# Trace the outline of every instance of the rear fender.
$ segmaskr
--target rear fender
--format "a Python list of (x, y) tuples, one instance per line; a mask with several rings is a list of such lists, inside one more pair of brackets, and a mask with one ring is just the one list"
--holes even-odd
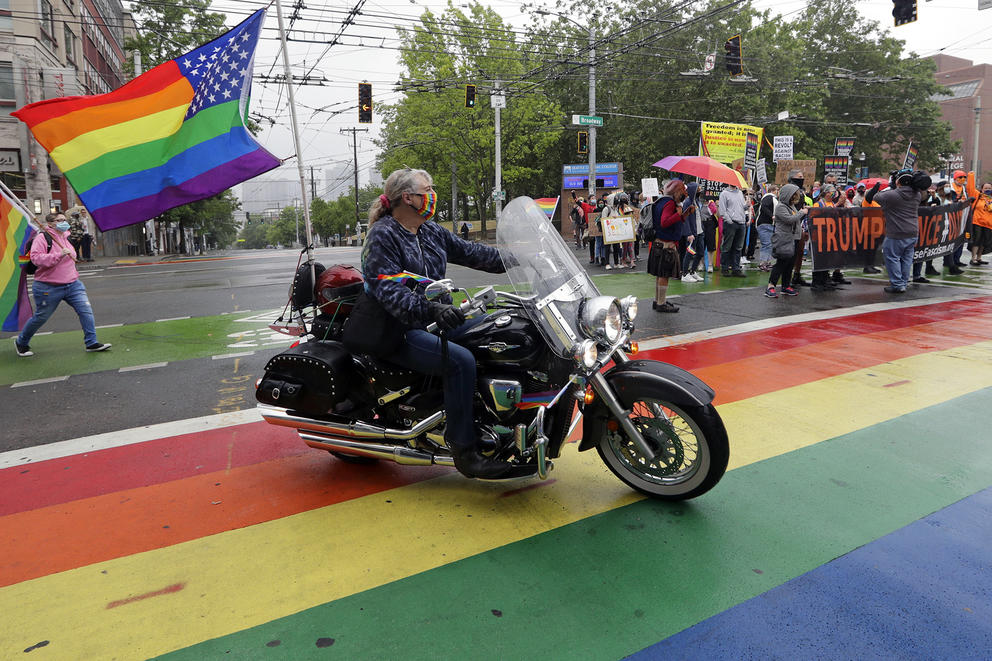
[[(621, 403), (627, 407), (639, 396), (648, 396), (670, 402), (677, 405), (695, 407), (708, 405), (715, 396), (714, 390), (693, 374), (673, 365), (658, 361), (641, 359), (631, 361), (617, 366), (604, 374), (605, 379)], [(611, 414), (602, 398), (597, 396), (591, 404), (586, 406), (583, 413), (583, 432), (579, 452), (594, 448), (605, 433), (605, 426)]]

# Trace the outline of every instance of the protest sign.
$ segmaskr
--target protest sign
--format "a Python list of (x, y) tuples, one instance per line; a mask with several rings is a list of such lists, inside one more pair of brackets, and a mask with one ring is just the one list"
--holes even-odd
[(729, 165), (736, 159), (745, 158), (748, 133), (756, 134), (758, 145), (762, 138), (763, 132), (762, 128), (739, 124), (727, 123), (701, 122), (699, 148), (699, 155), (705, 155), (719, 162)]
[[(813, 266), (814, 270), (823, 270), (852, 267), (859, 268), (866, 264), (881, 244), (884, 237), (884, 218), (882, 209), (877, 207), (812, 207), (808, 215), (808, 223)], [(970, 221), (969, 215), (970, 207), (966, 202), (919, 208), (919, 235), (914, 252), (914, 262), (920, 262), (941, 257), (952, 252), (965, 241)]]
[(836, 176), (838, 186), (843, 187), (847, 185), (848, 181), (848, 169), (850, 158), (849, 156), (844, 156), (830, 155), (824, 157), (824, 176), (832, 174)]
[(747, 132), (745, 140), (745, 150), (743, 166), (745, 170), (755, 170), (760, 143), (758, 136), (755, 133)]
[(776, 170), (775, 183), (781, 185), (787, 183), (790, 171), (795, 170), (799, 170), (803, 172), (805, 181), (805, 185), (807, 192), (811, 187), (813, 182), (816, 178), (817, 168), (817, 162), (814, 160), (780, 160), (777, 164)]
[(855, 137), (839, 137), (835, 139), (835, 155), (844, 156), (848, 156), (853, 152), (855, 141)]
[(641, 178), (641, 190), (643, 194), (649, 198), (660, 196), (658, 182), (657, 178)]
[(786, 136), (775, 136), (773, 139), (773, 162), (778, 162), (784, 160), (793, 160), (794, 156), (793, 150), (794, 144), (794, 136), (788, 135)]
[(634, 222), (632, 217), (628, 216), (613, 216), (602, 219), (603, 241), (604, 244), (611, 244), (634, 240)]
[(757, 161), (756, 170), (756, 181), (759, 186), (764, 186), (767, 184), (766, 159), (762, 158)]
[(918, 147), (911, 142), (910, 143), (904, 160), (903, 169), (911, 169), (914, 167), (918, 154)]

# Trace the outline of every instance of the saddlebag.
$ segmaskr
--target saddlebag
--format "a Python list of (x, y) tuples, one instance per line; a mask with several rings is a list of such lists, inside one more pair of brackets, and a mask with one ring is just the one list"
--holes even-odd
[(256, 399), (261, 403), (289, 409), (311, 415), (322, 415), (333, 411), (335, 406), (346, 399), (350, 388), (353, 371), (351, 355), (343, 345), (336, 341), (311, 341), (297, 345), (273, 357), (265, 366), (265, 373), (256, 390)]

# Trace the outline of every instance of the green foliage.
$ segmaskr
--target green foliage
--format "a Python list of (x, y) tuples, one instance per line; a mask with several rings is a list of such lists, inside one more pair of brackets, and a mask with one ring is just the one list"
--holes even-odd
[(286, 206), (281, 211), (279, 217), (266, 226), (266, 236), (268, 244), (290, 246), (295, 245), (297, 234), (297, 228), (299, 228), (299, 234), (301, 243), (305, 240), (305, 225), (302, 210), (293, 206)]
[(168, 210), (157, 218), (161, 221), (176, 223), (182, 228), (191, 228), (198, 234), (205, 235), (208, 244), (215, 244), (221, 248), (231, 245), (238, 233), (238, 224), (232, 213), (241, 208), (241, 203), (229, 189), (221, 194)]
[[(127, 39), (125, 45), (127, 51), (138, 50), (141, 54), (142, 67), (146, 70), (179, 56), (213, 39), (226, 31), (224, 14), (209, 11), (211, 0), (162, 0), (154, 3), (136, 3), (131, 6), (131, 12), (138, 29), (136, 36)], [(126, 73), (133, 74), (133, 61), (126, 59), (124, 65)]]
[(250, 249), (256, 249), (263, 248), (268, 244), (267, 231), (265, 224), (261, 222), (253, 221), (252, 225), (246, 225), (239, 234), (239, 238), (244, 239), (242, 247)]

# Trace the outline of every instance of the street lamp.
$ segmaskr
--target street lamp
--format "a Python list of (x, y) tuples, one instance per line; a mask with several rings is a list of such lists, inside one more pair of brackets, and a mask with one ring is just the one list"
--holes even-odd
[[(594, 22), (598, 14), (594, 12), (590, 18), (587, 28), (588, 32), (589, 62), (589, 115), (594, 118), (596, 109), (595, 46)], [(594, 124), (588, 127), (588, 160), (589, 164), (588, 181), (588, 196), (593, 196), (596, 192), (596, 140), (597, 128)], [(579, 28), (584, 30), (583, 26), (568, 16), (562, 13), (539, 9), (534, 12), (543, 16), (554, 15), (571, 23)]]
[(866, 158), (866, 154), (861, 151), (857, 157), (859, 161), (859, 179), (863, 179), (867, 178), (867, 174), (864, 169), (864, 165), (863, 164)]

